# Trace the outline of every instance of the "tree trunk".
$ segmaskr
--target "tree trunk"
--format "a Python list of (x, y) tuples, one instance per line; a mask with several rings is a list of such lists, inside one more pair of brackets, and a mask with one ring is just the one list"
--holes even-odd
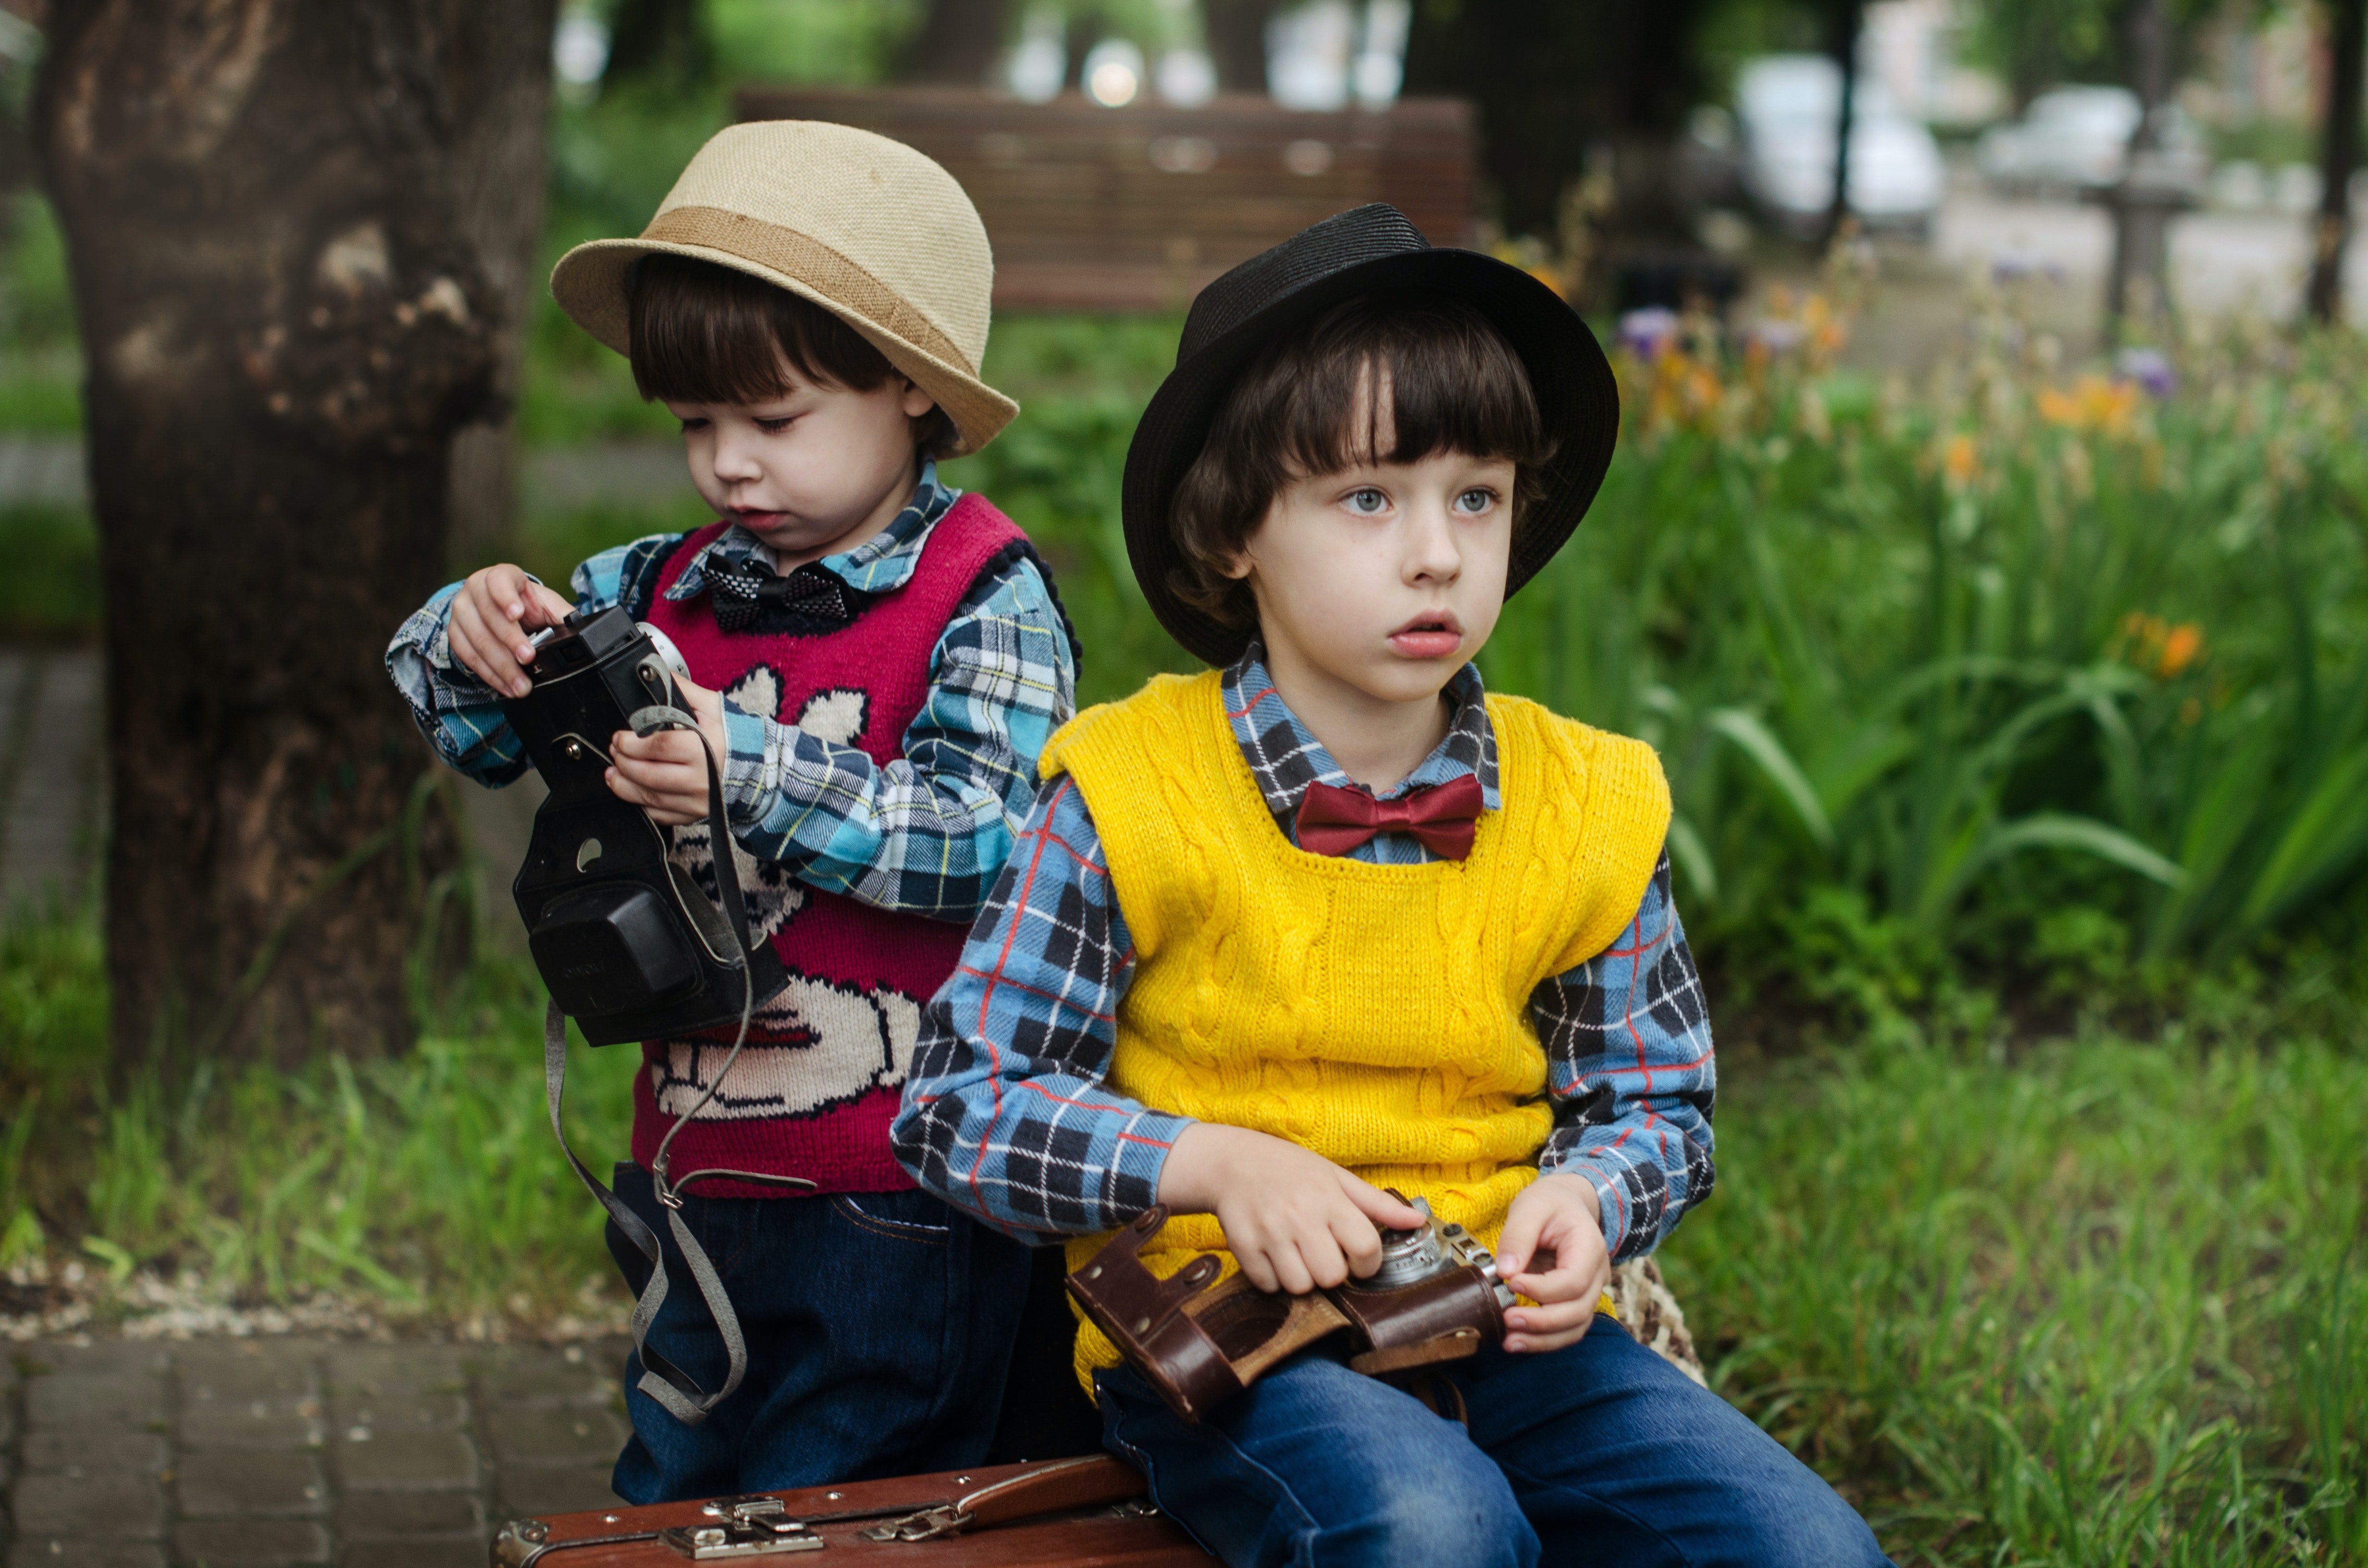
[(611, 82), (643, 77), (679, 85), (703, 78), (712, 67), (712, 51), (701, 20), (701, 0), (620, 0), (615, 15), (606, 76)]
[(1834, 163), (1834, 182), (1826, 227), (1826, 243), (1830, 245), (1842, 237), (1850, 214), (1850, 147), (1855, 130), (1858, 44), (1863, 22), (1864, 0), (1833, 0), (1828, 17), (1827, 53), (1839, 71), (1839, 92)]
[(452, 834), (434, 812), (408, 811), (428, 763), (380, 665), (386, 638), (441, 578), (450, 540), (450, 459), (455, 433), (495, 406), (503, 336), (516, 323), (468, 220), (468, 156), (503, 161), (480, 134), (485, 118), (524, 124), (509, 73), (545, 73), (553, 0), (61, 0), (53, 15), (35, 115), (43, 173), (67, 237), (87, 367), (86, 428), (106, 610), (108, 737), (113, 790), (107, 912), (115, 1041), (121, 1060), (175, 1046), (295, 1061), (318, 1042), (362, 1052), (403, 1042), (420, 881), (452, 856)]
[(2322, 196), (2315, 236), (2313, 266), (2305, 297), (2311, 316), (2324, 324), (2340, 321), (2342, 312), (2342, 262), (2351, 225), (2350, 186), (2360, 165), (2363, 72), (2368, 66), (2368, 0), (2329, 0), (2330, 71), (2321, 153)]
[(510, 556), (516, 508), (515, 409), (529, 322), (545, 286), (541, 262), (552, 80), (548, 62), (555, 0), (528, 4), (455, 6), (450, 80), (457, 134), (450, 158), (459, 231), (474, 248), (509, 329), (496, 333), (495, 405), (485, 420), (458, 432), (450, 467), (452, 561), (472, 567)]
[(975, 88), (985, 81), (1004, 42), (1010, 7), (1009, 0), (931, 0), (922, 19), (900, 52), (896, 74), (900, 80), (948, 84)]
[(1266, 28), (1275, 6), (1273, 0), (1203, 0), (1205, 38), (1221, 91), (1260, 94), (1268, 92)]
[(1508, 233), (1551, 236), (1559, 227), (1564, 192), (1581, 174), (1591, 146), (1615, 151), (1616, 205), (1610, 222), (1622, 237), (1683, 241), (1687, 229), (1669, 173), (1668, 149), (1700, 92), (1699, 35), (1709, 0), (1663, 0), (1642, 6), (1620, 0), (1573, 0), (1549, 6), (1526, 0), (1417, 0), (1407, 45), (1406, 91), (1466, 97), (1479, 107), (1484, 169)]

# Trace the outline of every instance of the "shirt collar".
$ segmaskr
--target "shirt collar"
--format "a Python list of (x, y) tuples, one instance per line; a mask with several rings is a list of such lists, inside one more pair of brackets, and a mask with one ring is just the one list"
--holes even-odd
[[(1254, 638), (1241, 657), (1224, 673), (1223, 696), (1234, 733), (1272, 815), (1286, 820), (1294, 817), (1309, 784), (1319, 782), (1340, 788), (1359, 788), (1283, 701), (1264, 664), (1262, 643)], [(1501, 809), (1496, 744), (1477, 667), (1467, 662), (1443, 690), (1453, 709), (1447, 734), (1417, 767), (1378, 798), (1387, 800), (1471, 774), (1479, 780), (1486, 810)]]
[[(913, 495), (886, 528), (852, 550), (823, 557), (815, 563), (858, 592), (877, 595), (900, 587), (911, 578), (933, 528), (962, 494), (939, 481), (933, 460), (924, 460)], [(753, 533), (733, 523), (699, 552), (663, 597), (676, 602), (689, 600), (706, 590), (706, 564), (710, 559), (729, 564), (756, 563), (768, 572), (773, 570), (768, 549)]]

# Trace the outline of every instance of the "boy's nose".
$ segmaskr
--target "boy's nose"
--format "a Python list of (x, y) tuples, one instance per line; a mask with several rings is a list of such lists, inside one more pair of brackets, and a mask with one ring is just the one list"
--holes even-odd
[(1454, 529), (1444, 508), (1426, 506), (1416, 508), (1409, 519), (1410, 535), (1405, 560), (1405, 571), (1407, 581), (1452, 582), (1461, 574), (1462, 558)]

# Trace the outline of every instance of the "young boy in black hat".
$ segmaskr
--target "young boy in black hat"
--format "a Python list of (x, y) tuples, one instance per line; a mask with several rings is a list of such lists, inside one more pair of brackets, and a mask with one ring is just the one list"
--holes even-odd
[(954, 974), (930, 1006), (892, 1141), (923, 1187), (1013, 1234), (1069, 1240), (1072, 1268), (1156, 1201), (1178, 1215), (1142, 1253), (1159, 1277), (1212, 1250), (1261, 1288), (1300, 1293), (1375, 1270), (1381, 1227), (1420, 1222), (1391, 1187), (1475, 1233), (1527, 1302), (1508, 1312), (1504, 1345), (1440, 1367), (1469, 1415), (1462, 1426), (1317, 1344), (1192, 1424), (1173, 1414), (1090, 1323), (1076, 1347), (1110, 1447), (1146, 1470), (1156, 1502), (1229, 1563), (1875, 1563), (1872, 1532), (1827, 1486), (1741, 1415), (1596, 1314), (1612, 1260), (1647, 1253), (1712, 1187), (1712, 1048), (1699, 985), (1669, 895), (1667, 786), (1651, 749), (1483, 690), (1473, 664), (1505, 601), (1554, 555), (1595, 495), (1617, 432), (1617, 389), (1588, 329), (1543, 284), (1483, 255), (1430, 248), (1399, 212), (1376, 205), (1341, 215), (1232, 270), (1194, 301), (1176, 369), (1153, 400), (1131, 448), (1122, 500), (1133, 568), (1162, 624), (1214, 668), (1080, 715), (1046, 745), (1035, 810)]

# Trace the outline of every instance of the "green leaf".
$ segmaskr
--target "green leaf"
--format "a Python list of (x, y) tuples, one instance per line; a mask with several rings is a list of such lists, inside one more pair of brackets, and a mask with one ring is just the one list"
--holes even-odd
[(1706, 726), (1733, 743), (1758, 766), (1762, 775), (1792, 809), (1804, 830), (1821, 849), (1830, 851), (1835, 846), (1834, 830), (1817, 794), (1787, 748), (1756, 716), (1741, 709), (1723, 708), (1707, 714)]
[(1681, 812), (1672, 816), (1668, 832), (1668, 848), (1672, 862), (1685, 877), (1690, 888), (1707, 901), (1714, 902), (1718, 895), (1718, 882), (1715, 866), (1705, 844), (1690, 820)]
[(2266, 923), (2283, 912), (2293, 900), (2340, 869), (2368, 844), (2368, 746), (2344, 756), (2325, 771), (2281, 835), (2239, 910), (2238, 921), (2248, 926)]
[(2180, 887), (2187, 875), (2180, 866), (2133, 836), (2096, 819), (2069, 813), (2037, 813), (2000, 825), (1990, 834), (1965, 870), (2021, 849), (2044, 847), (2069, 849), (2089, 854), (2169, 887)]

